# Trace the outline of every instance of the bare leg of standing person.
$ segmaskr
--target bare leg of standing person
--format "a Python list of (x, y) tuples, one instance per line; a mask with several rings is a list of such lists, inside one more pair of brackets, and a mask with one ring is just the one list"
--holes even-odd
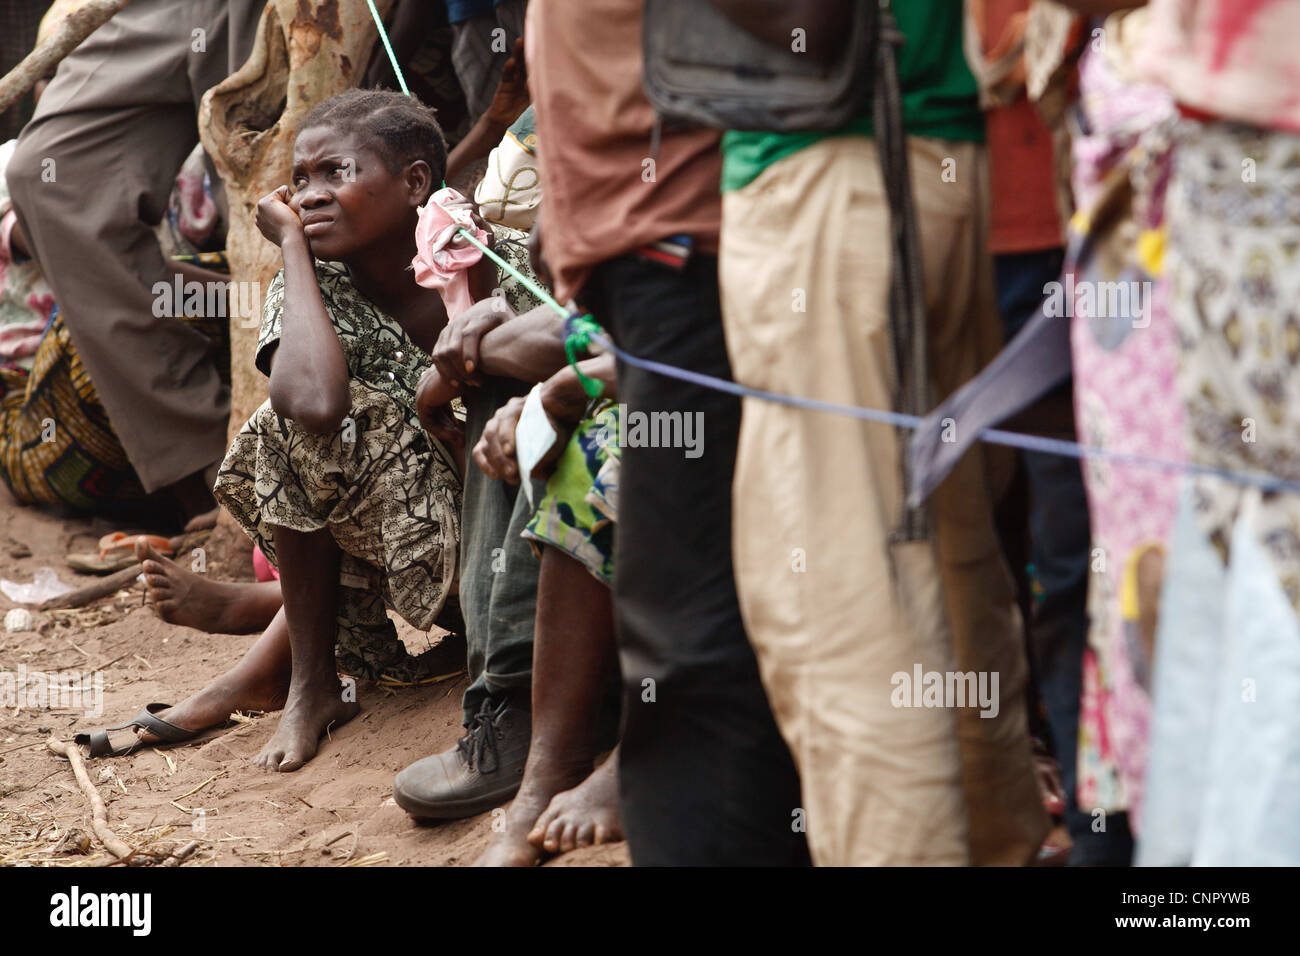
[(530, 747), (520, 790), (507, 812), (505, 827), (475, 864), (529, 866), (542, 859), (542, 847), (529, 841), (529, 835), (554, 796), (578, 785), (590, 774), (597, 751), (600, 709), (606, 682), (617, 666), (611, 594), (608, 586), (595, 579), (582, 564), (549, 545), (543, 549), (539, 579), (532, 682), (533, 721)]

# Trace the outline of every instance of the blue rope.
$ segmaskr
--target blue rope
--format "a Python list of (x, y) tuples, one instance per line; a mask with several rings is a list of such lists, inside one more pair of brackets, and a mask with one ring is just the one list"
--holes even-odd
[[(1060, 455), (1077, 459), (1104, 459), (1115, 463), (1155, 469), (1173, 473), (1187, 473), (1211, 476), (1267, 492), (1290, 492), (1300, 494), (1300, 483), (1265, 474), (1251, 474), (1213, 466), (1116, 451), (1065, 440), (989, 428), (978, 432), (978, 440), (1028, 451)], [(883, 410), (836, 403), (753, 388), (731, 381), (634, 356), (616, 346), (607, 336), (590, 335), (592, 341), (607, 349), (628, 365), (706, 388), (807, 410), (836, 414), (912, 430), (918, 429), (924, 420), (919, 416)], [(570, 324), (580, 316), (570, 315), (566, 327), (566, 336)]]

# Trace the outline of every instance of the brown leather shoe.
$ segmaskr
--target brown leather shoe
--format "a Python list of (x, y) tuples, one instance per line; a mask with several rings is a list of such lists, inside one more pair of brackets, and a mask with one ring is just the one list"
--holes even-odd
[(529, 749), (531, 729), (531, 702), (526, 694), (517, 699), (507, 696), (487, 697), (466, 729), (466, 733), (451, 750), (416, 761), (396, 776), (393, 789), (394, 801), (417, 819), (457, 819), (476, 815), (502, 805), (514, 797), (520, 786)]

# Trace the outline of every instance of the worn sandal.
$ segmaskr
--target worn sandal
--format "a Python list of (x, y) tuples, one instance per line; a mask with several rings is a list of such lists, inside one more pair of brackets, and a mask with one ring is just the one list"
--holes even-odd
[(66, 561), (69, 567), (81, 573), (104, 575), (116, 572), (136, 563), (135, 548), (137, 541), (144, 540), (162, 555), (169, 557), (174, 553), (168, 539), (158, 535), (142, 534), (130, 534), (118, 531), (104, 536), (98, 543), (98, 553), (74, 553), (67, 556)]
[[(156, 702), (148, 704), (130, 720), (122, 724), (91, 732), (76, 734), (73, 739), (75, 745), (89, 747), (89, 758), (125, 756), (143, 747), (164, 744), (177, 744), (194, 740), (212, 732), (235, 725), (235, 721), (227, 721), (223, 724), (191, 731), (176, 726), (156, 716), (157, 712), (169, 709), (174, 705)], [(108, 733), (134, 727), (145, 730), (160, 739), (156, 741), (145, 741), (138, 739), (127, 746), (112, 748)]]

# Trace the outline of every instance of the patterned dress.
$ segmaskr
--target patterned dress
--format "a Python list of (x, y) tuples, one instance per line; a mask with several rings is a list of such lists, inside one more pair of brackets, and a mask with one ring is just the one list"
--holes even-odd
[[(1214, 476), (1198, 475), (1185, 486), (1172, 538), (1157, 637), (1150, 764), (1145, 784), (1147, 812), (1137, 855), (1138, 865), (1297, 866), (1300, 855), (1300, 494), (1245, 488)], [(1178, 389), (1183, 402), (1189, 456), (1197, 463), (1300, 481), (1300, 134), (1231, 122), (1188, 120), (1180, 124), (1168, 202), (1170, 310), (1179, 339)]]
[[(1183, 415), (1175, 384), (1178, 349), (1160, 253), (1164, 243), (1163, 192), (1170, 164), (1169, 133), (1177, 114), (1171, 97), (1159, 87), (1126, 81), (1111, 58), (1122, 49), (1108, 37), (1105, 53), (1089, 50), (1080, 66), (1081, 120), (1073, 136), (1073, 185), (1079, 211), (1072, 219), (1065, 267), (1079, 289), (1125, 288), (1144, 291), (1115, 313), (1104, 296), (1080, 296), (1075, 300), (1071, 331), (1078, 429), (1081, 442), (1123, 453), (1140, 453), (1172, 460), (1184, 459)], [(1084, 663), (1078, 748), (1078, 801), (1084, 811), (1128, 812), (1134, 829), (1142, 826), (1142, 781), (1147, 766), (1153, 634), (1141, 625), (1154, 615), (1153, 600), (1178, 504), (1178, 482), (1166, 472), (1092, 458), (1084, 468), (1093, 538), (1088, 593), (1089, 638)]]
[[(278, 566), (273, 527), (280, 526), (307, 533), (327, 529), (343, 553), (339, 580), (337, 654), (340, 669), (359, 677), (415, 680), (431, 675), (432, 651), (413, 658), (406, 651), (385, 611), (389, 607), (420, 631), (437, 624), (455, 631), (462, 627), (455, 595), (462, 484), (451, 452), (421, 429), (414, 404), (418, 376), (432, 362), (396, 320), (378, 311), (355, 287), (345, 266), (318, 262), (315, 267), (324, 303), (337, 333), (350, 371), (351, 410), (336, 432), (312, 435), (277, 414), (268, 401), (258, 408), (235, 438), (220, 469), (213, 492), (274, 566)], [(284, 302), (283, 270), (268, 288), (256, 353), (257, 368), (269, 376), (271, 355), (280, 340)]]
[[(1180, 228), (1170, 243), (1173, 308), (1180, 346), (1179, 387), (1186, 408), (1190, 453), (1196, 461), (1229, 469), (1300, 480), (1300, 135), (1226, 122), (1204, 123), (1189, 121), (1180, 126), (1178, 175), (1170, 195), (1170, 220)], [(1300, 498), (1293, 494), (1268, 494), (1259, 502), (1254, 530), (1293, 609), (1300, 611)], [(1208, 476), (1194, 478), (1194, 506), (1199, 523), (1225, 565), (1231, 563), (1230, 542), (1248, 489)]]
[(584, 566), (596, 579), (612, 587), (614, 571), (614, 524), (617, 520), (618, 478), (621, 459), (619, 407), (609, 400), (595, 400), (564, 449), (554, 472), (547, 481), (545, 494), (523, 533), (540, 555), (540, 545), (550, 545), (564, 552)]

